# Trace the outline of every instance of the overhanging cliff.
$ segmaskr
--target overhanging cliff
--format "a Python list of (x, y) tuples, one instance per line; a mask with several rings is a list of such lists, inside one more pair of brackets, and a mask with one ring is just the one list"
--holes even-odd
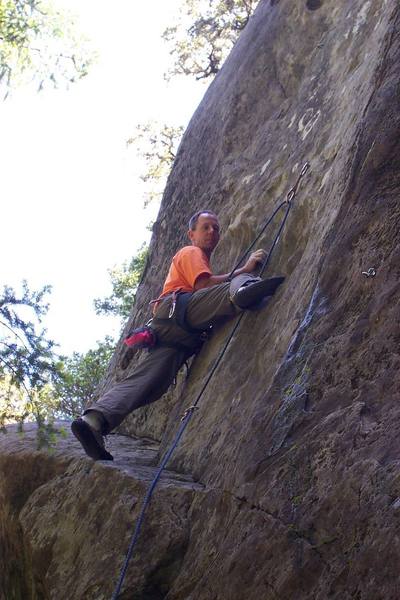
[[(266, 309), (246, 316), (170, 464), (171, 498), (163, 487), (148, 517), (138, 554), (128, 572), (124, 598), (183, 600), (303, 600), (319, 599), (397, 600), (398, 592), (400, 479), (399, 392), (399, 282), (400, 94), (400, 8), (396, 0), (355, 0), (338, 3), (331, 0), (270, 0), (261, 3), (195, 113), (181, 143), (154, 229), (148, 263), (129, 325), (148, 320), (148, 301), (158, 295), (172, 255), (184, 244), (188, 218), (198, 209), (210, 208), (220, 215), (223, 238), (215, 253), (214, 272), (226, 272), (257, 233), (259, 226), (294, 182), (305, 160), (311, 162), (269, 272), (286, 274), (286, 283)], [(70, 497), (53, 474), (26, 501), (21, 520), (28, 563), (49, 598), (65, 598), (72, 571), (64, 541), (75, 547), (74, 561), (86, 571), (81, 585), (75, 583), (73, 598), (108, 599), (127, 545), (128, 531), (117, 539), (110, 534), (119, 517), (113, 509), (131, 488), (143, 492), (140, 476), (130, 473), (124, 481), (119, 465), (93, 467), (95, 487), (82, 476), (83, 465), (67, 473), (91, 507), (90, 518), (79, 521), (101, 566), (101, 574), (72, 537), (58, 532), (57, 510), (47, 530), (32, 525), (51, 488), (65, 517)], [(171, 441), (183, 409), (192, 403), (232, 326), (227, 323), (200, 352), (183, 393), (181, 383), (161, 401), (128, 417), (120, 432), (161, 442), (146, 462), (149, 470)], [(135, 364), (122, 371), (122, 343), (114, 356), (105, 388), (128, 374)], [(96, 523), (95, 503), (105, 503), (101, 523)], [(375, 278), (362, 275), (372, 266), (377, 270)], [(108, 484), (115, 489), (107, 509)], [(104, 533), (96, 545), (95, 526)], [(184, 476), (184, 493), (175, 479)], [(64, 556), (69, 565), (63, 570), (59, 565)], [(139, 508), (138, 503), (131, 513), (133, 522)], [(271, 232), (261, 245), (267, 246)]]

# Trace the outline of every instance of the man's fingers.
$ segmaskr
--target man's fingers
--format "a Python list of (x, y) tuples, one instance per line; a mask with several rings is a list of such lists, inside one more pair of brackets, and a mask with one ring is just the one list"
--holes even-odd
[(246, 268), (248, 269), (248, 272), (251, 272), (257, 268), (258, 263), (263, 263), (267, 255), (266, 251), (262, 249), (258, 249), (258, 250), (252, 253), (249, 258), (246, 264)]
[(252, 258), (258, 262), (264, 260), (266, 256), (266, 251), (262, 250), (264, 249), (259, 249), (252, 254), (251, 258)]

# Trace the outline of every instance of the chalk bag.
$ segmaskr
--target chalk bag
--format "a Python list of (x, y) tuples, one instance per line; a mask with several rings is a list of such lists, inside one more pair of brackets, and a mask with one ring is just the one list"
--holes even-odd
[(133, 347), (137, 349), (152, 349), (156, 344), (157, 340), (155, 331), (150, 327), (146, 325), (146, 326), (134, 329), (130, 331), (124, 340), (124, 344), (129, 347)]

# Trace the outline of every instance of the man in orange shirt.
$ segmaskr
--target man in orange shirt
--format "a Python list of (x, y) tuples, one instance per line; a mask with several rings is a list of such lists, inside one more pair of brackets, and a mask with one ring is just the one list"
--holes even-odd
[(87, 454), (95, 460), (113, 460), (112, 456), (104, 448), (103, 436), (119, 425), (129, 413), (160, 398), (167, 390), (184, 361), (198, 350), (200, 334), (219, 322), (235, 316), (247, 308), (251, 308), (267, 296), (273, 295), (284, 278), (278, 277), (262, 280), (252, 274), (265, 258), (265, 251), (260, 249), (252, 253), (244, 266), (235, 270), (233, 274), (213, 275), (210, 265), (210, 257), (220, 238), (220, 229), (217, 216), (213, 212), (204, 210), (197, 213), (190, 219), (188, 235), (192, 245), (182, 248), (173, 258), (161, 295), (157, 300), (152, 326), (157, 335), (158, 343), (138, 365), (130, 376), (113, 387), (96, 402), (86, 409), (83, 416), (73, 421), (71, 428)]

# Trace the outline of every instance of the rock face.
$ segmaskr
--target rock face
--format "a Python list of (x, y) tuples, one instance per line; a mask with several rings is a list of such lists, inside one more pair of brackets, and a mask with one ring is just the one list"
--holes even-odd
[[(399, 283), (400, 93), (400, 9), (397, 0), (355, 0), (338, 3), (331, 0), (274, 0), (261, 2), (224, 66), (205, 95), (183, 138), (154, 230), (149, 259), (130, 324), (148, 320), (148, 301), (158, 295), (172, 255), (185, 241), (186, 222), (197, 209), (210, 208), (219, 214), (224, 236), (215, 253), (214, 272), (227, 272), (295, 181), (305, 160), (310, 163), (269, 272), (286, 274), (286, 282), (267, 309), (246, 315), (169, 465), (169, 481), (156, 490), (137, 552), (129, 568), (122, 598), (184, 600), (398, 600), (400, 492), (399, 347)], [(11, 548), (5, 597), (101, 599), (111, 595), (139, 507), (128, 506), (144, 494), (144, 484), (176, 432), (181, 412), (193, 402), (233, 324), (228, 324), (214, 335), (196, 360), (184, 390), (181, 382), (163, 400), (130, 416), (119, 429), (131, 438), (114, 437), (116, 465), (94, 464), (70, 451), (50, 456), (20, 450), (2, 455), (2, 472), (27, 473), (24, 480), (1, 479), (3, 502), (2, 531)], [(128, 375), (135, 363), (122, 370), (123, 345), (115, 353), (105, 387)], [(134, 449), (144, 443), (133, 436), (154, 440), (147, 461), (147, 477), (141, 477)], [(133, 449), (126, 472), (118, 438)], [(278, 226), (277, 221), (260, 245), (267, 246)], [(15, 573), (30, 573), (17, 590)], [(376, 277), (362, 275), (373, 266)]]
[[(80, 445), (69, 433), (69, 423), (59, 423), (55, 448), (51, 451), (36, 451), (36, 427), (28, 424), (22, 437), (12, 430), (0, 437), (1, 505), (0, 509), (1, 537), (1, 600), (56, 598), (62, 600), (85, 598), (108, 599), (116, 584), (122, 558), (127, 549), (135, 516), (140, 509), (144, 495), (155, 474), (153, 463), (158, 446), (148, 439), (132, 440), (119, 435), (111, 436), (110, 450), (118, 456), (118, 462), (96, 463), (82, 456)], [(203, 486), (180, 474), (165, 471), (147, 514), (148, 519), (138, 549), (141, 556), (131, 566), (125, 598), (140, 599), (163, 598), (178, 574), (189, 539), (188, 513), (195, 493), (203, 493)], [(134, 586), (129, 587), (129, 581), (134, 581)], [(159, 528), (162, 523), (162, 536)]]

